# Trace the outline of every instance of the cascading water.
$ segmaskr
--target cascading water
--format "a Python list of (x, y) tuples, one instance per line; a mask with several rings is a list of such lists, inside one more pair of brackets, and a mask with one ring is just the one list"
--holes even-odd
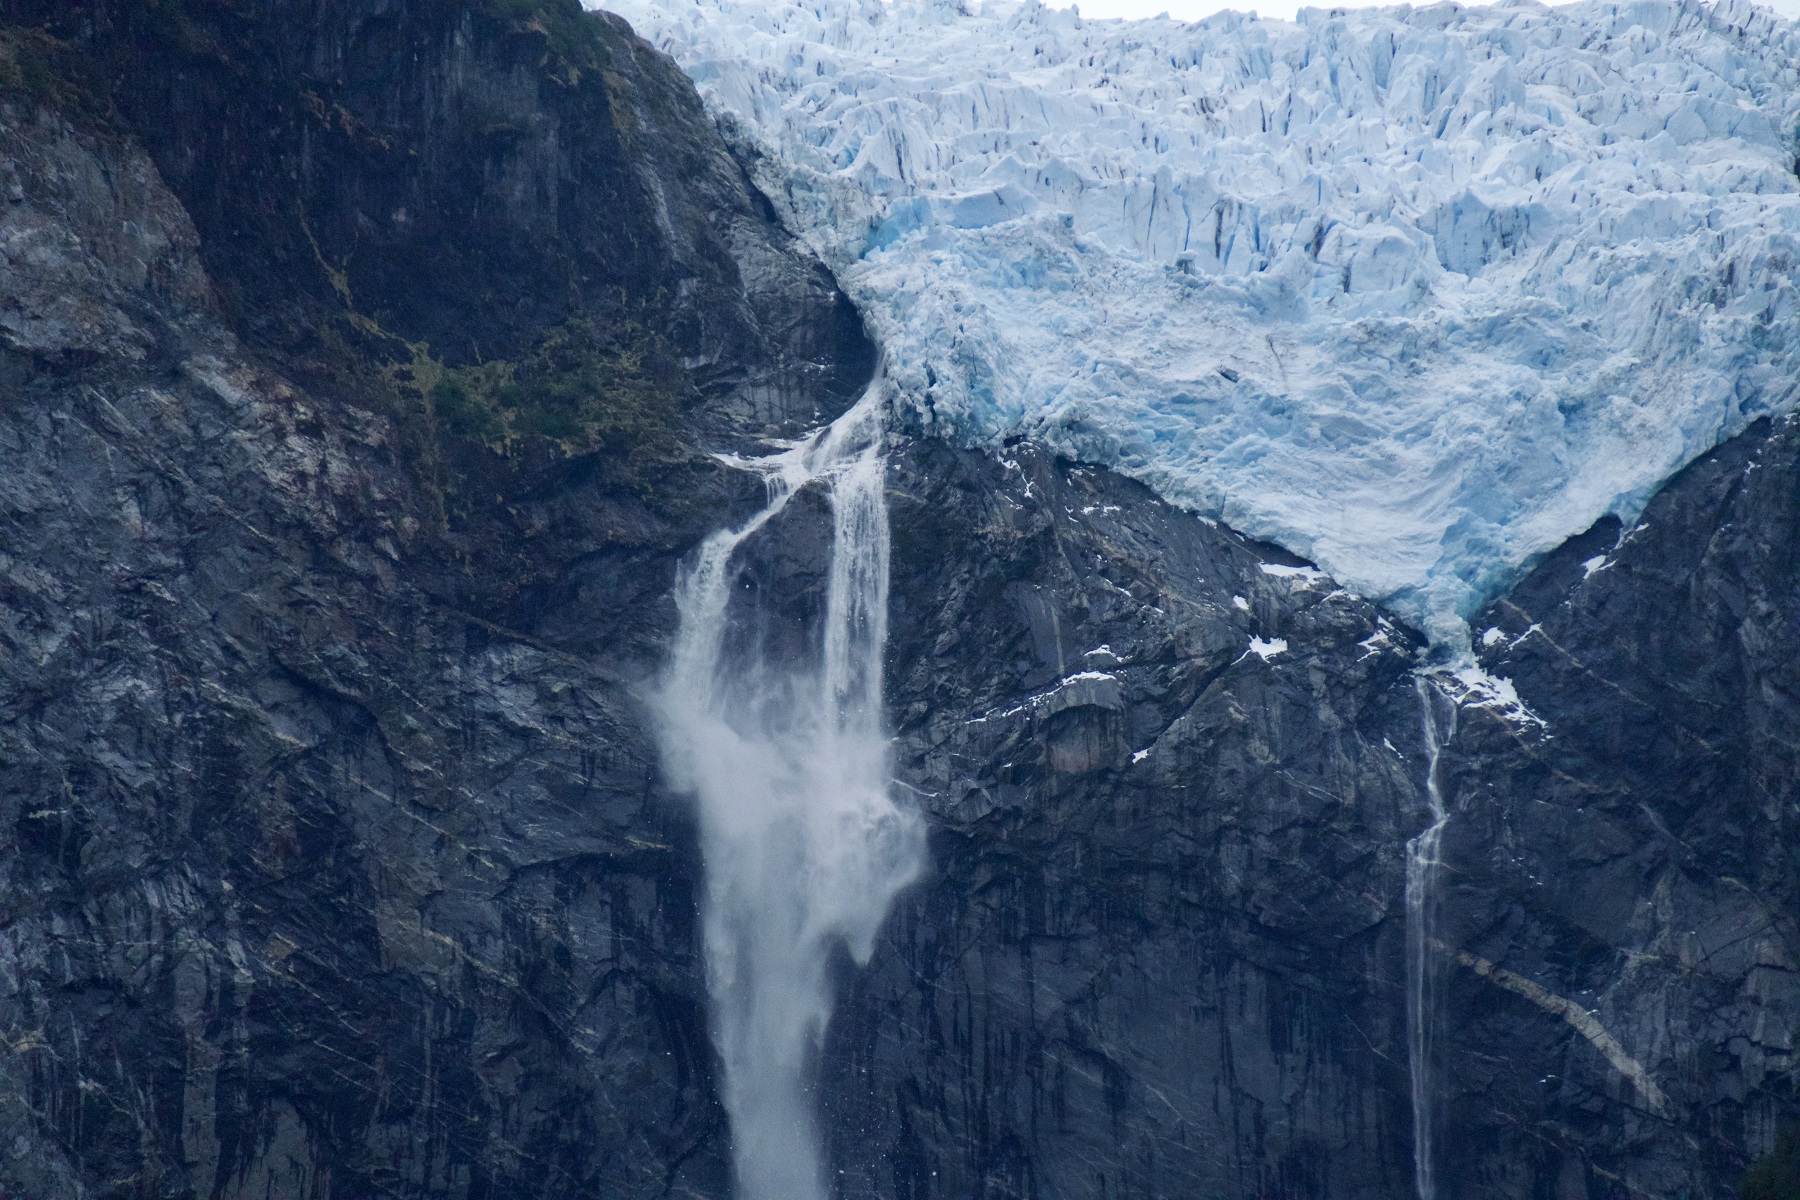
[[(920, 817), (895, 805), (889, 790), (889, 749), (882, 722), (882, 657), (885, 649), (889, 549), (884, 487), (882, 382), (878, 379), (858, 403), (830, 426), (777, 455), (733, 463), (765, 475), (769, 503), (746, 523), (708, 538), (678, 583), (679, 632), (661, 696), (660, 738), (672, 782), (698, 800), (706, 883), (703, 918), (707, 972), (740, 1200), (822, 1200), (826, 1191), (811, 1090), (818, 1049), (831, 1010), (830, 962), (840, 943), (862, 964), (894, 895), (917, 876), (924, 858)], [(824, 487), (834, 516), (826, 607), (815, 660), (796, 661), (759, 636), (732, 638), (733, 629), (754, 625), (756, 613), (733, 612), (734, 556), (806, 487)]]
[(1409, 1064), (1413, 1122), (1414, 1173), (1417, 1200), (1436, 1200), (1433, 1071), (1436, 1035), (1436, 994), (1440, 963), (1433, 944), (1439, 941), (1437, 926), (1437, 879), (1441, 865), (1440, 846), (1448, 815), (1439, 781), (1439, 758), (1444, 741), (1455, 732), (1456, 708), (1450, 707), (1448, 727), (1440, 728), (1438, 709), (1440, 691), (1425, 675), (1415, 679), (1422, 710), (1424, 743), (1427, 755), (1426, 788), (1432, 823), (1408, 842), (1406, 876)]

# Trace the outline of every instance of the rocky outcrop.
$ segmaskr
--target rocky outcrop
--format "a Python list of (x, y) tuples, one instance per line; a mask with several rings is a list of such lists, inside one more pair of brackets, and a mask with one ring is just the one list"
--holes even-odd
[[(501, 139), (480, 155), (453, 140), (420, 175), (443, 223), (422, 242), (375, 253), (352, 212), (273, 203), (354, 181), (334, 145), (378, 179), (441, 134), (416, 124), (378, 153), (350, 95), (331, 92), (327, 113), (264, 104), (321, 61), (349, 63), (393, 5), (346, 6), (344, 26), (271, 4), (269, 32), (315, 39), (301, 56), (228, 6), (91, 6), (53, 27), (4, 30), (15, 83), (0, 102), (10, 201), (1, 206), (0, 615), (0, 1194), (23, 1197), (615, 1196), (723, 1193), (725, 1162), (692, 926), (696, 865), (684, 813), (661, 793), (635, 689), (651, 677), (673, 613), (667, 597), (680, 553), (756, 488), (704, 454), (721, 440), (833, 412), (870, 361), (827, 276), (764, 217), (678, 74), (613, 22), (580, 19), (578, 53), (611, 56), (614, 72), (573, 81), (528, 20), (422, 5), (385, 47), (418, 45), (417, 81), (507, 95), (540, 142)], [(556, 307), (519, 309), (503, 393), (445, 330), (497, 318), (474, 293), (471, 316), (379, 300), (410, 269), (473, 271), (505, 254)], [(533, 433), (530, 420), (556, 410), (556, 339), (591, 325), (627, 333), (566, 373), (655, 427), (644, 437), (617, 423)], [(618, 228), (593, 229), (501, 201), (536, 186), (616, 198)], [(153, 54), (162, 21), (193, 42), (179, 70)], [(184, 92), (209, 98), (205, 122), (157, 123)], [(263, 51), (236, 91), (214, 91), (246, 44)], [(501, 427), (457, 425), (456, 401), (491, 403)], [(285, 170), (297, 145), (318, 176)]]
[(1020, 448), (1000, 461), (918, 444), (895, 476), (894, 707), (903, 777), (933, 820), (930, 880), (904, 899), (873, 965), (853, 978), (833, 1031), (826, 1085), (846, 1194), (914, 1196), (1400, 1196), (1410, 1183), (1401, 899), (1405, 840), (1421, 822), (1414, 637), (1292, 556), (1161, 504), (1139, 485)]
[[(1557, 551), (1475, 624), (1484, 666), (1511, 679), (1533, 719), (1505, 720), (1489, 710), (1469, 712), (1445, 759), (1453, 818), (1446, 830), (1454, 1035), (1446, 1100), (1450, 1159), (1482, 1164), (1481, 1194), (1719, 1196), (1800, 1116), (1800, 758), (1800, 543), (1800, 428), (1787, 419), (1762, 423), (1691, 466), (1661, 491), (1629, 530), (1610, 518)], [(1493, 962), (1538, 990), (1501, 983), (1481, 963)]]

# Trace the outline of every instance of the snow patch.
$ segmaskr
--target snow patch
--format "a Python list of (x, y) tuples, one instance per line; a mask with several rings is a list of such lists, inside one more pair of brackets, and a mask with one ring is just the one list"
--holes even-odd
[(1433, 676), (1459, 707), (1482, 709), (1492, 712), (1515, 726), (1547, 729), (1547, 723), (1524, 704), (1510, 679), (1493, 676), (1473, 664), (1464, 663), (1453, 667), (1434, 671)]
[(1391, 627), (1384, 618), (1378, 622), (1376, 630), (1357, 644), (1363, 653), (1358, 656), (1358, 662), (1393, 646)]
[(1246, 654), (1255, 654), (1266, 662), (1281, 654), (1287, 652), (1288, 646), (1286, 639), (1279, 637), (1267, 640), (1257, 637), (1251, 637)]
[(1116, 676), (1103, 671), (1088, 670), (1065, 676), (1053, 689), (1026, 698), (1023, 702), (1001, 711), (988, 713), (971, 719), (966, 724), (980, 724), (993, 720), (1004, 720), (1024, 713), (1036, 718), (1044, 718), (1066, 709), (1089, 706), (1117, 710), (1124, 707), (1123, 686)]
[(1304, 586), (1314, 586), (1327, 580), (1330, 576), (1316, 568), (1305, 566), (1292, 566), (1268, 563), (1261, 563), (1260, 568), (1261, 572), (1272, 577), (1293, 580)]

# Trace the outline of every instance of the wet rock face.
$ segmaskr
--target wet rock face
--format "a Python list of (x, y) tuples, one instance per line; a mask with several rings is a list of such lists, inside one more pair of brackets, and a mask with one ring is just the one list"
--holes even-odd
[[(642, 283), (603, 272), (642, 268), (678, 299), (630, 315), (673, 346), (692, 317), (712, 351), (668, 368), (673, 439), (651, 465), (524, 438), (499, 451), (457, 437), (397, 402), (386, 333), (358, 333), (363, 296), (311, 295), (304, 270), (285, 271), (287, 317), (345, 335), (335, 376), (244, 315), (287, 253), (268, 181), (250, 171), (232, 200), (220, 161), (269, 151), (217, 125), (259, 113), (257, 96), (139, 144), (130, 131), (153, 123), (138, 103), (160, 65), (146, 54), (99, 121), (69, 113), (53, 90), (0, 92), (0, 147), (17, 194), (0, 200), (0, 815), (0, 1196), (720, 1196), (728, 1185), (693, 924), (697, 866), (684, 810), (661, 791), (641, 698), (669, 630), (674, 564), (696, 539), (761, 489), (712, 463), (704, 450), (773, 422), (807, 422), (841, 404), (869, 360), (861, 334), (812, 319), (837, 312), (829, 277), (758, 213), (737, 176), (704, 173), (691, 157), (731, 166), (691, 95), (655, 116), (686, 159), (661, 161), (654, 143), (560, 159), (575, 193), (660, 186), (671, 227), (712, 242), (683, 247), (646, 226), (637, 268), (592, 254), (566, 288), (568, 237), (539, 247), (536, 284), (600, 320), (599, 297)], [(170, 6), (83, 7), (73, 37), (101, 57)], [(635, 63), (616, 95), (685, 86), (673, 68), (598, 18), (597, 45)], [(451, 144), (433, 169), (477, 179), (495, 163)], [(524, 106), (540, 61), (515, 54), (507, 69)], [(438, 251), (476, 253), (501, 217)], [(502, 51), (471, 37), (464, 79)], [(294, 30), (299, 6), (268, 6), (271, 33)], [(193, 169), (172, 192), (160, 167), (184, 156)], [(227, 6), (188, 6), (208, 22), (237, 19)], [(711, 272), (683, 292), (685, 254)]]
[(890, 698), (898, 725), (900, 774), (933, 819), (930, 880), (902, 900), (889, 937), (866, 972), (855, 975), (832, 1030), (826, 1086), (847, 1195), (1398, 1196), (1410, 1180), (1400, 902), (1405, 839), (1419, 822), (1412, 636), (1289, 555), (1172, 509), (1120, 478), (1020, 451), (998, 462), (920, 444), (901, 458), (894, 483), (895, 595)]
[[(1272, 551), (1170, 510), (1117, 478), (1020, 453), (998, 463), (915, 445), (896, 467), (893, 679), (901, 774), (933, 819), (933, 871), (901, 906), (868, 971), (849, 975), (824, 1074), (840, 1181), (848, 1195), (1394, 1196), (1413, 1190), (1404, 963), (1404, 843), (1426, 819), (1417, 644), (1374, 611)], [(1437, 675), (1457, 704), (1439, 770), (1448, 809), (1431, 976), (1436, 997), (1431, 1085), (1440, 1197), (1725, 1195), (1800, 1112), (1794, 1045), (1800, 1030), (1795, 676), (1800, 426), (1757, 426), (1674, 479), (1629, 532), (1608, 521), (1554, 553), (1475, 625), (1484, 669), (1517, 691)]]
[[(1796, 1044), (1800, 1034), (1800, 594), (1800, 430), (1791, 420), (1761, 424), (1689, 467), (1660, 493), (1630, 530), (1609, 519), (1559, 550), (1475, 624), (1485, 666), (1514, 680), (1520, 698), (1544, 723), (1499, 721), (1490, 711), (1467, 712), (1445, 762), (1454, 815), (1446, 834), (1449, 936), (1462, 956), (1492, 961), (1541, 985), (1552, 1001), (1496, 986), (1460, 961), (1449, 969), (1456, 1026), (1445, 1098), (1449, 1158), (1485, 1165), (1487, 1194), (1503, 1194), (1716, 1196), (1735, 1186), (1751, 1158), (1771, 1149), (1778, 1128), (1800, 1120)], [(1617, 1044), (1614, 1052), (1555, 1009), (1554, 997), (1567, 997)]]

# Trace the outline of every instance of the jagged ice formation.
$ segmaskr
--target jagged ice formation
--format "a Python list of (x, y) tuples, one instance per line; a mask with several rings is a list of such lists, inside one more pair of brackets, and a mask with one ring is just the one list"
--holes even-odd
[(978, 445), (1023, 435), (1140, 477), (1171, 499), (1312, 558), (1343, 582), (1419, 621), (1440, 644), (1467, 645), (1466, 616), (1532, 559), (1609, 511), (1631, 518), (1656, 486), (1693, 457), (1796, 397), (1797, 124), (1800, 120), (1800, 32), (1762, 9), (1733, 2), (1305, 10), (1294, 24), (1224, 13), (1201, 23), (1093, 21), (1036, 4), (853, 0), (613, 0), (608, 4), (683, 63), (712, 105), (762, 157), (760, 183), (837, 269), (888, 353), (900, 408), (926, 430)]

